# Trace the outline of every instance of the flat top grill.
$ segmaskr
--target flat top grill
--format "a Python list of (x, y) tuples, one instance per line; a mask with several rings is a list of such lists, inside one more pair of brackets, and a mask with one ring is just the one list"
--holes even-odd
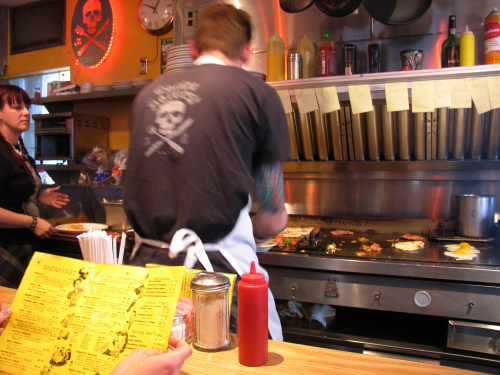
[[(275, 246), (268, 251), (272, 251), (307, 254), (311, 256), (321, 256), (381, 261), (395, 261), (440, 263), (465, 264), (479, 266), (500, 266), (500, 250), (494, 246), (493, 242), (487, 241), (481, 241), (473, 242), (464, 238), (447, 236), (445, 241), (427, 240), (421, 249), (412, 251), (400, 250), (392, 246), (396, 240), (407, 241), (394, 234), (379, 234), (356, 233), (352, 235), (332, 236), (327, 229), (320, 231), (320, 238), (316, 243), (310, 244), (307, 235), (298, 240), (297, 246), (281, 247)], [(445, 255), (444, 253), (448, 249), (444, 246), (462, 242), (468, 242), (481, 252), (471, 260), (459, 260)], [(379, 251), (364, 252), (360, 249), (363, 244), (369, 245), (376, 243), (383, 249)], [(337, 250), (328, 250), (328, 245), (334, 243)], [(362, 238), (368, 240), (363, 242)]]

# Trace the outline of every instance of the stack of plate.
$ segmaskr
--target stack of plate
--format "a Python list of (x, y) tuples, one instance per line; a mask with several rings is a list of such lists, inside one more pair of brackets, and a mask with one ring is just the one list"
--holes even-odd
[(133, 78), (135, 79), (131, 79), (131, 85), (134, 87), (143, 87), (153, 81), (152, 79), (148, 78)]
[(181, 45), (175, 46), (167, 50), (166, 65), (165, 74), (185, 69), (193, 66), (193, 62), (189, 52), (189, 46), (185, 44)]
[(131, 87), (132, 87), (132, 85), (131, 81), (116, 81), (112, 83), (112, 89), (114, 90), (127, 89)]
[(87, 93), (92, 92), (94, 86), (95, 85), (91, 82), (80, 83), (80, 93)]
[(94, 85), (93, 91), (110, 91), (111, 89), (111, 85), (105, 84), (100, 84), (98, 85)]

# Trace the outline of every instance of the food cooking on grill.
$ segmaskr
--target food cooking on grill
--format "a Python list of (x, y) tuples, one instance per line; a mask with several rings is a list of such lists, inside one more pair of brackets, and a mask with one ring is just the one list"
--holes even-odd
[(393, 244), (393, 245), (396, 249), (408, 251), (413, 251), (418, 250), (424, 246), (426, 244), (422, 241), (401, 241), (403, 242), (398, 242)]
[(366, 252), (379, 251), (383, 250), (382, 249), (382, 248), (379, 244), (375, 243), (374, 243), (370, 245), (363, 244), (361, 245), (360, 250), (362, 250)]
[(426, 238), (416, 235), (409, 234), (405, 234), (405, 235), (400, 236), (401, 238), (412, 241), (426, 241)]
[(276, 236), (277, 237), (272, 238), (272, 241), (276, 242), (277, 245), (281, 247), (294, 246), (296, 245), (298, 239), (304, 236), (309, 236), (311, 232), (316, 228), (314, 227), (288, 227)]
[(456, 258), (458, 260), (471, 260), (481, 252), (467, 242), (463, 242), (459, 244), (444, 245), (448, 250), (443, 253), (450, 257)]
[(352, 235), (355, 233), (351, 231), (341, 230), (334, 230), (329, 232), (334, 236), (348, 235)]

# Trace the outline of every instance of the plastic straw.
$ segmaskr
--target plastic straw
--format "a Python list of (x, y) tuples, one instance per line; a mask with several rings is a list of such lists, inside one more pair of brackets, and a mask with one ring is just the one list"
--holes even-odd
[(123, 261), (124, 250), (126, 241), (126, 236), (124, 232), (122, 232), (120, 247), (119, 257), (118, 260), (118, 264), (121, 265), (122, 265)]

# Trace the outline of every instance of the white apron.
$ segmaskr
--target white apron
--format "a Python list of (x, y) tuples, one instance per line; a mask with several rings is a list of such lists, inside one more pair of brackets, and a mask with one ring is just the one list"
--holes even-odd
[[(211, 243), (203, 244), (194, 231), (187, 229), (180, 229), (175, 233), (170, 245), (164, 242), (156, 240), (141, 238), (135, 232), (135, 244), (131, 256), (131, 260), (141, 243), (158, 248), (168, 249), (170, 259), (176, 258), (179, 253), (183, 251), (187, 252), (184, 263), (187, 268), (193, 268), (198, 259), (207, 271), (214, 271), (205, 251), (219, 251), (237, 272), (239, 276), (250, 271), (250, 267), (251, 261), (255, 261), (256, 271), (264, 274), (266, 281), (270, 282), (267, 271), (259, 265), (256, 250), (251, 219), (249, 214), (251, 206), (251, 199), (249, 196), (249, 201), (246, 207), (241, 210), (239, 217), (233, 229), (227, 236), (215, 243)], [(268, 289), (268, 328), (272, 339), (276, 341), (283, 341), (282, 328), (276, 308), (274, 298), (270, 289)]]

